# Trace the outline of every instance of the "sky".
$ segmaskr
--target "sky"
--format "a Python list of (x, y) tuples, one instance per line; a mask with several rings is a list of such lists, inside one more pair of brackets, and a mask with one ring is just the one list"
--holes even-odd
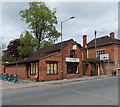
[[(58, 19), (58, 23), (56, 26), (57, 30), (60, 32), (61, 25), (59, 24), (63, 21), (71, 17), (72, 16), (76, 17), (63, 23), (63, 40), (73, 39), (82, 45), (82, 37), (83, 35), (87, 35), (88, 42), (93, 39), (94, 39), (94, 31), (97, 30), (97, 37), (99, 37), (109, 35), (110, 32), (115, 32), (116, 38), (118, 38), (118, 2), (46, 2), (47, 6), (51, 9), (56, 8), (57, 12), (56, 15)], [(29, 7), (28, 2), (2, 2), (1, 4), (0, 2), (0, 7), (2, 7), (2, 11), (0, 15), (0, 24), (2, 24), (2, 29), (0, 29), (0, 42), (3, 42), (7, 44), (12, 40), (13, 40), (20, 37), (20, 34), (25, 31), (28, 30), (27, 26), (28, 26), (21, 18), (19, 14), (20, 10), (23, 10)], [(60, 42), (60, 38), (59, 40), (56, 42)]]

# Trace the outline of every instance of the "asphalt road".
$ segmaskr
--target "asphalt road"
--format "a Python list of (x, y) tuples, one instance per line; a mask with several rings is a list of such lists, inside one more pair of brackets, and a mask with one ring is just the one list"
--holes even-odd
[(118, 79), (116, 78), (110, 78), (112, 79), (94, 80), (86, 81), (71, 83), (55, 85), (38, 87), (33, 87), (17, 89), (9, 90), (4, 90), (2, 93), (2, 101), (3, 105), (118, 105)]

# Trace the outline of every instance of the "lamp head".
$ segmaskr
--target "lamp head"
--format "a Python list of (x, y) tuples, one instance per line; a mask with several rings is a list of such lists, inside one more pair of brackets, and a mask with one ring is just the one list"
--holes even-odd
[(73, 17), (75, 16), (71, 17), (69, 18), (71, 19), (75, 18)]

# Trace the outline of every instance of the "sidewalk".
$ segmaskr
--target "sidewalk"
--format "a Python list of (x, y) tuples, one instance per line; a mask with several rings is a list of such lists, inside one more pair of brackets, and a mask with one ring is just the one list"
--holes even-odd
[(2, 85), (1, 83), (2, 88), (0, 90), (13, 89), (27, 87), (42, 86), (50, 85), (59, 84), (67, 83), (74, 82), (82, 81), (91, 80), (104, 79), (116, 77), (118, 76), (105, 75), (101, 75), (99, 76), (85, 76), (78, 78), (71, 79), (57, 80), (47, 81), (41, 82), (37, 82), (25, 80), (20, 80), (20, 83), (16, 84), (14, 83), (1, 80), (0, 81), (2, 81)]

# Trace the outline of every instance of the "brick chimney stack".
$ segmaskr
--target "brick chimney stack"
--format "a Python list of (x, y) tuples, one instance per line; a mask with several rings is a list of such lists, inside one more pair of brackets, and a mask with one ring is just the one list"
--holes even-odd
[(114, 39), (115, 37), (114, 32), (111, 32), (110, 35), (110, 37)]
[(87, 48), (87, 35), (84, 35), (83, 38), (83, 48)]
[(84, 58), (81, 59), (86, 60), (87, 58), (87, 35), (83, 35), (83, 53), (82, 57)]

